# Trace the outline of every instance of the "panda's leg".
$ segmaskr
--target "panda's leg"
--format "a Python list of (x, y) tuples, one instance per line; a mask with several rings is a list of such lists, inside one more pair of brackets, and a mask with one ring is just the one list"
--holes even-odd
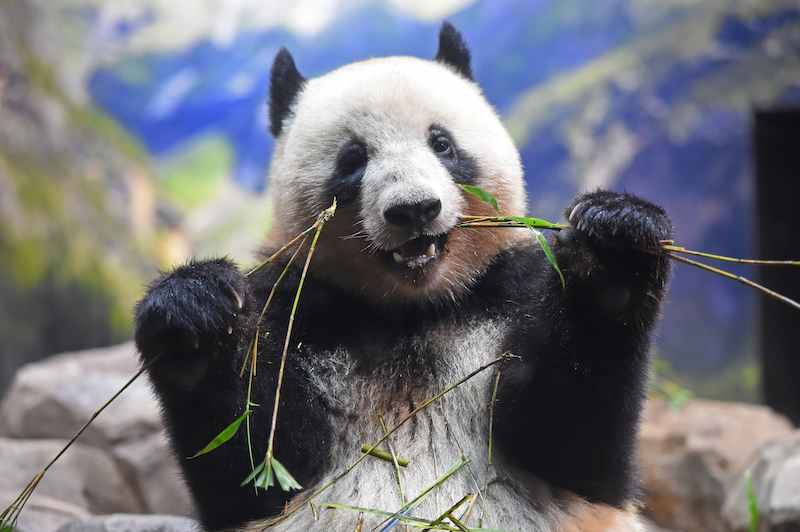
[(521, 319), (508, 347), (523, 358), (522, 363), (504, 372), (499, 391), (500, 402), (496, 411), (496, 436), (510, 459), (555, 485), (566, 488), (590, 500), (621, 506), (635, 497), (638, 486), (635, 449), (637, 432), (649, 374), (649, 349), (669, 274), (668, 260), (632, 248), (651, 246), (671, 237), (671, 225), (663, 209), (630, 195), (600, 191), (577, 198), (567, 211), (571, 229), (561, 232), (553, 243), (553, 250), (566, 282), (564, 287), (554, 269), (546, 261), (532, 287), (529, 320)]
[[(272, 496), (256, 496), (252, 486), (239, 486), (251, 471), (247, 441), (243, 429), (231, 440), (210, 453), (190, 459), (246, 410), (247, 379), (239, 376), (250, 343), (254, 336), (258, 312), (246, 280), (234, 263), (224, 259), (204, 261), (193, 261), (161, 276), (150, 285), (146, 295), (137, 305), (135, 338), (143, 363), (151, 363), (149, 374), (163, 408), (163, 417), (176, 455), (204, 526), (211, 530), (238, 524), (250, 519), (267, 516), (284, 503), (289, 495), (277, 490), (278, 501)], [(275, 391), (267, 383), (258, 386), (253, 401), (271, 404), (269, 397)], [(263, 457), (266, 438), (255, 438), (254, 456)], [(269, 419), (256, 419), (259, 426), (269, 426)], [(265, 408), (258, 416), (267, 417)]]

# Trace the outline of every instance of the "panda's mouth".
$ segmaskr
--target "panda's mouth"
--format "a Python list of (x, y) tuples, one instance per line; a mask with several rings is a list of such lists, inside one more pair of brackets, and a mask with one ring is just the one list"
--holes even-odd
[(386, 252), (387, 257), (391, 264), (398, 266), (403, 266), (414, 269), (422, 267), (437, 259), (446, 249), (447, 233), (436, 236), (430, 236), (424, 235), (409, 241), (390, 251)]

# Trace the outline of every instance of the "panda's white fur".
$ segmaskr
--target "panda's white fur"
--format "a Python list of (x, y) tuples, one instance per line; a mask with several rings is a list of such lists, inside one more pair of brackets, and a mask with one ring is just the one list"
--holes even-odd
[(306, 83), (276, 144), (270, 175), (270, 186), (278, 219), (269, 239), (275, 244), (286, 242), (306, 228), (319, 212), (330, 206), (330, 197), (325, 192), (325, 182), (333, 172), (337, 153), (345, 139), (360, 138), (366, 143), (370, 160), (361, 184), (360, 207), (341, 206), (323, 234), (313, 267), (332, 281), (381, 302), (426, 299), (459, 298), (497, 253), (515, 240), (528, 237), (528, 232), (503, 230), (463, 231), (451, 235), (447, 245), (450, 252), (424, 279), (398, 278), (376, 265), (375, 250), (393, 250), (411, 237), (406, 230), (387, 224), (382, 215), (387, 206), (433, 196), (441, 200), (442, 212), (426, 231), (432, 235), (449, 232), (464, 213), (494, 215), (491, 206), (462, 192), (430, 149), (426, 137), (431, 124), (441, 124), (456, 135), (459, 147), (474, 158), (481, 171), (478, 185), (500, 200), (504, 216), (523, 216), (527, 205), (519, 154), (492, 107), (486, 101), (477, 85), (440, 63), (409, 57), (393, 57), (373, 59), (348, 65)]
[[(464, 214), (494, 216), (493, 207), (463, 192), (431, 151), (426, 137), (431, 124), (440, 124), (455, 134), (459, 148), (473, 157), (480, 169), (478, 185), (499, 200), (504, 216), (524, 216), (527, 204), (519, 155), (510, 136), (476, 84), (444, 64), (411, 57), (387, 57), (350, 64), (317, 78), (306, 81), (278, 138), (270, 174), (270, 188), (279, 220), (270, 237), (273, 244), (284, 243), (302, 231), (331, 202), (325, 186), (341, 145), (353, 137), (365, 140), (370, 160), (362, 180), (357, 207), (342, 206), (323, 231), (323, 237), (314, 256), (313, 271), (336, 284), (379, 303), (393, 305), (399, 302), (455, 300), (460, 299), (501, 250), (509, 248), (514, 241), (531, 238), (531, 232), (502, 229), (457, 231), (448, 236), (447, 251), (424, 279), (386, 272), (372, 251), (391, 251), (410, 239), (408, 231), (388, 224), (382, 213), (394, 203), (414, 203), (430, 197), (441, 199), (442, 212), (426, 229), (432, 236), (450, 232)], [(500, 530), (557, 531), (642, 530), (634, 511), (590, 504), (568, 492), (560, 492), (532, 475), (523, 475), (503, 463), (503, 455), (496, 450), (489, 470), (489, 408), (484, 398), (496, 375), (487, 370), (416, 416), (413, 430), (407, 425), (392, 435), (393, 450), (412, 463), (400, 472), (406, 499), (421, 493), (463, 455), (469, 457), (469, 465), (447, 480), (426, 501), (413, 509), (412, 516), (434, 519), (468, 493), (478, 493), (485, 482), (495, 478), (508, 479), (491, 485), (464, 524)], [(332, 380), (331, 374), (358, 375), (347, 350), (320, 353), (306, 369), (319, 393), (346, 412), (340, 417), (353, 422), (336, 425), (329, 473), (315, 486), (327, 485), (359, 459), (363, 442), (375, 442), (383, 435), (378, 420), (383, 415), (388, 428), (397, 424), (410, 410), (430, 397), (411, 390), (411, 401), (405, 405), (387, 403), (386, 382), (402, 382), (404, 375)], [(315, 499), (319, 510), (301, 509), (269, 530), (354, 530), (359, 520), (358, 512), (324, 509), (325, 501), (391, 512), (403, 505), (393, 465), (379, 460), (367, 460)], [(443, 390), (476, 369), (501, 356), (506, 330), (502, 322), (490, 321), (459, 328), (430, 331), (427, 341), (437, 343), (441, 371), (426, 390)], [(361, 530), (372, 530), (388, 520), (365, 513)], [(296, 499), (298, 505), (310, 494), (305, 492)]]
[[(462, 506), (455, 514), (470, 528), (540, 532), (644, 531), (637, 512), (636, 436), (648, 375), (648, 351), (669, 274), (668, 261), (637, 250), (671, 237), (671, 224), (663, 209), (634, 196), (600, 190), (577, 197), (567, 209), (569, 228), (549, 240), (565, 285), (528, 230), (455, 228), (463, 215), (495, 215), (493, 207), (460, 189), (459, 184), (477, 185), (495, 197), (504, 216), (525, 216), (526, 202), (519, 153), (472, 77), (468, 52), (457, 30), (445, 23), (436, 60), (395, 57), (356, 62), (315, 79), (304, 80), (285, 49), (275, 58), (270, 95), (271, 132), (277, 137), (269, 179), (276, 217), (262, 259), (309, 227), (337, 197), (337, 211), (322, 229), (295, 314), (293, 305), (303, 259), (289, 265), (288, 254), (248, 278), (228, 259), (194, 260), (156, 278), (136, 310), (136, 342), (163, 406), (165, 424), (202, 522), (207, 529), (346, 532), (385, 529), (386, 516), (325, 506), (325, 502), (392, 513), (419, 495), (463, 455), (470, 460), (408, 514), (433, 521), (469, 493), (479, 498), (467, 516)], [(240, 484), (251, 471), (250, 456), (264, 457), (289, 314), (293, 319), (275, 436), (275, 455), (305, 488), (289, 495), (276, 487), (264, 492)], [(371, 457), (358, 462), (362, 446), (376, 443), (384, 434), (380, 418), (390, 430), (422, 403), (509, 352), (517, 356), (479, 372), (410, 418), (389, 437), (393, 451), (411, 463), (400, 471), (402, 495), (393, 464)], [(249, 419), (252, 439), (240, 433), (213, 452), (186, 461), (244, 411), (247, 397), (256, 405)], [(255, 357), (258, 369), (251, 388), (239, 371)]]
[[(470, 461), (408, 514), (414, 517), (435, 519), (468, 494), (482, 494), (464, 524), (469, 527), (505, 531), (546, 532), (645, 532), (633, 503), (624, 509), (588, 502), (576, 495), (549, 485), (532, 475), (523, 473), (503, 459), (503, 453), (494, 448), (489, 468), (489, 409), (485, 399), (494, 385), (496, 372), (484, 371), (437, 400), (391, 435), (390, 443), (396, 455), (411, 462), (399, 471), (406, 503), (425, 491), (450, 467), (465, 457)], [(376, 442), (384, 435), (379, 420), (382, 416), (388, 429), (397, 425), (412, 409), (404, 393), (393, 393), (394, 401), (387, 402), (386, 382), (402, 381), (405, 375), (384, 375), (380, 378), (360, 378), (355, 368), (357, 364), (344, 349), (321, 354), (307, 370), (316, 389), (342, 410), (341, 419), (350, 421), (338, 425), (332, 435), (330, 465), (325, 476), (310, 489), (301, 493), (288, 505), (290, 516), (249, 523), (241, 532), (261, 529), (269, 523), (269, 530), (277, 532), (320, 531), (350, 532), (356, 530), (380, 530), (392, 520), (385, 517), (343, 509), (326, 509), (325, 502), (392, 513), (404, 506), (393, 464), (379, 459), (365, 459), (345, 476), (335, 480), (361, 457), (360, 447), (367, 442)], [(483, 365), (500, 356), (506, 330), (501, 322), (473, 323), (464, 328), (431, 331), (428, 340), (436, 345), (442, 371), (428, 389), (444, 390)], [(297, 509), (317, 488), (335, 482), (314, 499), (315, 512), (307, 504)], [(407, 392), (417, 406), (431, 398), (413, 390), (412, 382)], [(464, 504), (456, 515), (460, 517), (469, 504)], [(393, 530), (404, 530), (401, 522)], [(331, 374), (349, 378), (331, 378)]]

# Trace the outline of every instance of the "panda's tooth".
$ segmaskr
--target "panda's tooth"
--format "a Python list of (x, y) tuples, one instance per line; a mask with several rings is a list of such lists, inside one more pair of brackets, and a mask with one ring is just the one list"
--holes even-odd
[(403, 258), (399, 253), (395, 251), (392, 255), (394, 260), (399, 263), (403, 262)]
[(436, 247), (434, 243), (431, 243), (430, 245), (425, 252), (425, 256), (433, 256), (436, 252)]

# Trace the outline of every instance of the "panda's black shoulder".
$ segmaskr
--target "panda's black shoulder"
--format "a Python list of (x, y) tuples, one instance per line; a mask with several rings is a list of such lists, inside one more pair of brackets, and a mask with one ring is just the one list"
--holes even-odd
[(538, 242), (532, 239), (515, 243), (498, 254), (472, 289), (466, 303), (475, 312), (480, 312), (482, 308), (486, 313), (504, 316), (515, 313), (531, 304), (535, 294), (542, 289), (547, 276), (543, 275), (547, 269), (552, 267)]

